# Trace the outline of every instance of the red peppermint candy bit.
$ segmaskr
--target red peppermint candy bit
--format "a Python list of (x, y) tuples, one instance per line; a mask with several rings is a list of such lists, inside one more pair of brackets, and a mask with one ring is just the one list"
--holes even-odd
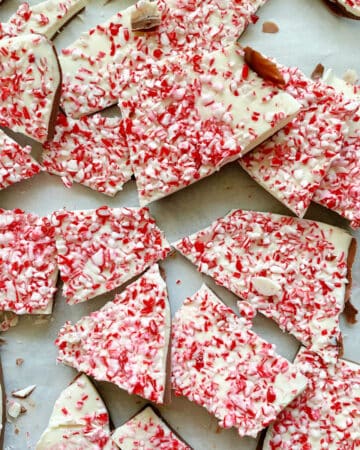
[[(144, 205), (175, 192), (217, 171), (224, 165), (235, 160), (287, 123), (298, 110), (299, 105), (292, 97), (280, 92), (277, 88), (268, 87), (264, 81), (253, 72), (244, 79), (242, 68), (247, 67), (236, 45), (232, 45), (220, 51), (194, 58), (191, 54), (187, 54), (186, 64), (179, 64), (178, 59), (168, 59), (165, 66), (161, 63), (153, 65), (151, 71), (158, 75), (147, 78), (147, 82), (130, 101), (120, 102), (121, 110), (128, 116), (126, 128), (132, 163), (138, 187), (140, 204)], [(271, 124), (267, 121), (267, 113), (269, 109), (276, 111), (277, 115)]]
[(7, 127), (14, 131), (22, 133), (42, 143), (50, 136), (53, 130), (51, 120), (53, 112), (57, 110), (59, 101), (58, 90), (61, 85), (61, 75), (55, 49), (52, 45), (44, 36), (31, 34), (18, 37), (2, 39), (0, 43), (0, 54), (2, 55), (0, 65), (0, 126)]
[(43, 165), (48, 172), (61, 176), (64, 183), (69, 188), (73, 182), (77, 182), (105, 194), (112, 196), (116, 194), (131, 177), (132, 171), (129, 152), (121, 120), (117, 118), (108, 118), (96, 115), (76, 120), (68, 118), (61, 114), (58, 118), (55, 128), (55, 137), (44, 145), (43, 160)]
[[(285, 359), (275, 353), (275, 348), (250, 330), (247, 326), (204, 285), (196, 294), (186, 299), (180, 310), (176, 313), (173, 321), (172, 344), (172, 385), (176, 395), (182, 395), (204, 407), (219, 420), (219, 425), (224, 428), (236, 427), (241, 437), (247, 435), (256, 437), (257, 433), (275, 419), (281, 410), (305, 388), (306, 380), (295, 367)], [(198, 357), (201, 353), (203, 364), (198, 366)]]
[(346, 121), (353, 115), (357, 108), (356, 104), (320, 81), (312, 81), (305, 76), (296, 68), (278, 67), (286, 82), (285, 91), (292, 95), (302, 106), (302, 110), (293, 121), (254, 151), (244, 157), (239, 161), (241, 165), (257, 182), (298, 216), (303, 217), (317, 189), (333, 163), (344, 144), (344, 138), (347, 132)]
[[(62, 92), (62, 105), (67, 115), (77, 118), (103, 109), (117, 102), (119, 98), (126, 99), (131, 96), (135, 86), (142, 84), (155, 75), (148, 71), (147, 65), (174, 54), (178, 60), (185, 51), (193, 55), (222, 48), (226, 45), (235, 41), (253, 19), (255, 11), (267, 1), (259, 0), (243, 2), (236, 0), (227, 1), (197, 0), (191, 2), (158, 0), (157, 4), (161, 17), (160, 26), (150, 32), (140, 34), (131, 30), (131, 13), (139, 4), (131, 7), (113, 16), (106, 22), (93, 28), (70, 46), (63, 50), (61, 60), (64, 76)], [(98, 51), (97, 43), (100, 38), (102, 42), (102, 51)]]
[(85, 301), (119, 286), (142, 272), (153, 263), (166, 257), (170, 249), (169, 245), (146, 208), (111, 208), (104, 206), (95, 210), (75, 211), (68, 211), (64, 210), (55, 212), (52, 217), (52, 222), (55, 227), (55, 233), (58, 256), (58, 262), (64, 286), (63, 292), (69, 304), (74, 304)]
[(20, 210), (5, 211), (0, 209), (0, 249), (1, 253), (0, 266), (0, 311), (11, 311), (17, 314), (51, 314), (53, 297), (56, 290), (57, 271), (54, 231), (48, 218), (41, 218), (32, 214), (28, 214)]
[(121, 448), (125, 445), (129, 446), (134, 450), (139, 450), (144, 447), (142, 443), (146, 442), (147, 449), (152, 450), (191, 450), (191, 448), (182, 441), (155, 412), (151, 407), (146, 407), (134, 417), (120, 427), (115, 430), (112, 437), (113, 441)]
[(22, 34), (35, 33), (42, 34), (51, 39), (62, 26), (66, 23), (77, 13), (86, 6), (87, 0), (48, 0), (32, 6), (27, 3), (21, 4), (16, 13), (11, 16), (8, 22), (0, 24), (0, 38), (18, 36)]
[[(170, 319), (170, 314), (165, 283), (161, 277), (158, 266), (154, 265), (140, 278), (129, 286), (111, 302), (107, 303), (103, 308), (83, 318), (74, 325), (68, 322), (62, 328), (55, 343), (59, 348), (58, 361), (82, 371), (98, 380), (109, 381), (126, 390), (130, 393), (139, 395), (151, 401), (162, 404), (164, 399), (166, 380), (166, 364), (169, 341)], [(151, 310), (147, 307), (150, 301), (154, 304)]]
[(30, 156), (31, 150), (31, 146), (22, 147), (0, 130), (0, 146), (1, 150), (0, 159), (0, 190), (5, 188), (13, 184), (32, 177), (41, 171), (41, 166)]
[[(336, 212), (345, 218), (350, 221), (351, 227), (355, 229), (360, 227), (360, 109), (357, 112), (347, 123), (349, 130), (349, 134), (345, 137), (342, 148), (337, 156), (334, 160), (327, 174), (321, 183), (312, 200)], [(360, 88), (358, 85), (350, 85), (329, 73), (324, 82), (333, 86), (336, 91), (344, 94), (346, 98), (353, 99), (360, 108)]]
[(77, 448), (81, 449), (90, 448), (101, 450), (115, 450), (117, 447), (111, 442), (109, 416), (106, 407), (97, 391), (86, 375), (81, 374), (62, 392), (56, 401), (54, 407), (47, 429), (45, 430), (36, 446), (37, 450), (45, 450), (62, 446), (61, 448)]
[[(336, 359), (337, 351), (336, 340), (340, 340), (339, 316), (344, 307), (348, 270), (347, 258), (352, 237), (342, 230), (322, 223), (268, 213), (252, 212), (237, 210), (216, 221), (209, 227), (173, 244), (177, 250), (193, 262), (200, 271), (214, 278), (216, 282), (252, 304), (256, 309), (277, 322), (281, 329), (292, 334), (304, 344), (328, 359)], [(197, 242), (202, 242), (202, 250), (196, 247)]]
[(272, 424), (267, 433), (264, 444), (263, 450), (273, 450), (277, 449), (290, 450), (296, 447), (307, 449), (324, 448), (326, 443), (327, 448), (342, 449), (354, 449), (360, 447), (360, 418), (359, 414), (360, 390), (360, 366), (340, 359), (335, 365), (327, 365), (319, 356), (308, 350), (302, 349), (297, 356), (295, 362), (296, 367), (308, 378), (308, 388), (283, 411), (279, 415), (276, 421)]

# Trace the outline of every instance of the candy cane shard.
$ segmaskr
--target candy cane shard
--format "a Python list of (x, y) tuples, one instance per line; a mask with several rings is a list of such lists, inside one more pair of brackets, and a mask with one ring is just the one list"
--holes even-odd
[(170, 310), (167, 296), (166, 285), (160, 274), (158, 266), (154, 265), (140, 278), (129, 286), (112, 301), (107, 303), (103, 308), (84, 317), (74, 325), (70, 321), (64, 324), (55, 342), (59, 349), (58, 361), (75, 368), (98, 380), (111, 382), (132, 394), (139, 395), (151, 401), (161, 404), (168, 400), (169, 393), (167, 379), (168, 350), (170, 335)]
[(19, 315), (26, 314), (51, 314), (58, 272), (56, 261), (56, 250), (54, 236), (54, 230), (48, 218), (30, 214), (18, 209), (7, 211), (0, 208), (0, 251), (1, 255), (0, 270), (0, 311), (13, 312)]
[(51, 138), (53, 133), (54, 121), (58, 111), (61, 83), (61, 73), (55, 48), (44, 36), (36, 34), (25, 34), (18, 37), (7, 38), (0, 40), (0, 52), (1, 56), (0, 67), (0, 126), (7, 127), (16, 132), (20, 132), (33, 139), (42, 143)]
[(16, 142), (0, 130), (0, 190), (4, 189), (13, 184), (32, 177), (41, 171), (41, 166), (31, 156), (31, 147), (29, 146), (22, 147)]
[(56, 211), (52, 217), (52, 222), (55, 228), (55, 236), (58, 255), (58, 263), (62, 279), (64, 283), (63, 293), (69, 304), (74, 304), (85, 301), (120, 286), (142, 272), (155, 262), (166, 257), (170, 249), (169, 245), (146, 208), (111, 208), (104, 206), (97, 209), (80, 211)]
[[(242, 33), (249, 23), (256, 21), (255, 12), (266, 0), (257, 0), (250, 2), (239, 2), (235, 0), (225, 0), (214, 2), (210, 0), (197, 0), (193, 2), (172, 0), (168, 2), (161, 0), (154, 2), (142, 1), (118, 13), (105, 22), (82, 34), (80, 38), (63, 50), (60, 60), (64, 76), (62, 94), (62, 107), (68, 116), (76, 118), (101, 110), (118, 102), (119, 98), (126, 98), (132, 95), (136, 86), (147, 78), (147, 64), (174, 54), (178, 57), (186, 51), (196, 54), (221, 48), (234, 41)], [(132, 29), (132, 17), (143, 17), (148, 10), (152, 17), (162, 17), (158, 27), (142, 32)], [(158, 13), (153, 6), (157, 5)]]
[(335, 365), (328, 365), (317, 355), (306, 349), (301, 349), (293, 363), (308, 379), (308, 388), (284, 410), (280, 413), (276, 421), (269, 427), (262, 450), (289, 450), (295, 448), (309, 448), (316, 450), (326, 448), (331, 450), (360, 448), (360, 418), (359, 414), (360, 382), (360, 365), (340, 359)]
[[(351, 228), (360, 228), (360, 109), (357, 112), (351, 119), (348, 120), (349, 132), (345, 138), (341, 150), (333, 162), (327, 174), (316, 191), (312, 200), (336, 212), (345, 218), (350, 221)], [(354, 100), (360, 108), (360, 85), (350, 85), (334, 75), (331, 69), (324, 74), (323, 82), (332, 86), (338, 92), (344, 94), (345, 97)]]
[(281, 329), (292, 334), (302, 343), (330, 360), (336, 359), (338, 352), (337, 344), (341, 339), (339, 324), (339, 317), (349, 296), (351, 273), (351, 266), (354, 259), (356, 241), (343, 230), (323, 223), (268, 213), (236, 210), (224, 217), (217, 220), (210, 226), (173, 244), (175, 248), (196, 265), (199, 271), (213, 277), (218, 284), (225, 287), (243, 299), (248, 301), (259, 311), (276, 322)]
[(70, 19), (86, 6), (89, 0), (48, 0), (31, 6), (26, 2), (20, 5), (16, 13), (10, 17), (8, 22), (0, 24), (0, 38), (18, 36), (22, 34), (36, 33), (44, 35), (49, 39), (53, 38), (57, 31), (61, 29)]
[(149, 77), (139, 91), (131, 100), (120, 101), (119, 105), (127, 120), (126, 130), (133, 168), (138, 188), (140, 205), (144, 205), (169, 195), (217, 171), (224, 165), (237, 159), (258, 145), (287, 124), (298, 113), (300, 106), (293, 97), (278, 88), (271, 86), (248, 68), (240, 48), (235, 43), (220, 51), (196, 56), (189, 55), (180, 65), (178, 59), (167, 59), (165, 63), (154, 64), (152, 70), (153, 76)]
[(219, 420), (219, 425), (224, 428), (236, 427), (240, 436), (248, 435), (253, 437), (275, 419), (278, 413), (306, 388), (306, 380), (297, 369), (284, 358), (275, 353), (275, 348), (250, 330), (249, 326), (244, 324), (232, 310), (221, 302), (204, 284), (198, 292), (184, 301), (183, 305), (175, 315), (173, 322), (172, 343), (172, 385), (176, 395), (186, 396), (190, 400), (204, 407)]
[(61, 176), (64, 183), (69, 188), (73, 182), (77, 182), (110, 196), (114, 196), (132, 176), (132, 169), (130, 165), (130, 156), (121, 120), (117, 118), (107, 118), (97, 114), (77, 120), (65, 117), (63, 114), (59, 114), (55, 127), (55, 134), (54, 139), (45, 143), (42, 162), (46, 171)]
[(286, 82), (284, 88), (285, 92), (292, 95), (301, 105), (301, 111), (292, 121), (270, 139), (249, 154), (239, 160), (240, 165), (264, 188), (298, 216), (303, 217), (312, 200), (314, 193), (320, 185), (342, 147), (348, 129), (347, 122), (357, 110), (357, 106), (353, 100), (346, 99), (343, 95), (321, 81), (312, 81), (304, 75), (296, 68), (277, 67)]
[(147, 406), (127, 422), (115, 430), (112, 436), (113, 441), (123, 450), (139, 450), (143, 448), (143, 443), (146, 442), (146, 450), (191, 450), (191, 447), (184, 443), (182, 440), (153, 409), (151, 406)]
[(99, 394), (86, 375), (81, 374), (62, 392), (56, 401), (47, 427), (41, 436), (36, 446), (36, 450), (62, 449), (84, 449), (115, 450), (117, 447), (112, 443), (110, 433), (110, 419), (105, 405)]

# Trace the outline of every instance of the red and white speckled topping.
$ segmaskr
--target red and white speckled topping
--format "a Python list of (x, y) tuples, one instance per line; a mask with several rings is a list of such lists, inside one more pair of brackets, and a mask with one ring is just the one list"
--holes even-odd
[(237, 159), (263, 141), (290, 121), (299, 110), (300, 105), (288, 94), (268, 84), (248, 68), (244, 61), (241, 48), (234, 44), (220, 51), (200, 56), (184, 55), (180, 64), (178, 58), (168, 59), (165, 64), (154, 64), (150, 71), (157, 75), (147, 79), (131, 100), (121, 101), (119, 105), (127, 119), (126, 132), (141, 205), (145, 205), (185, 187), (217, 171), (225, 164)]
[(7, 211), (0, 208), (0, 311), (12, 311), (18, 314), (50, 314), (52, 309), (53, 296), (56, 290), (57, 273), (56, 252), (54, 237), (54, 230), (48, 218), (41, 218), (18, 209)]
[(296, 68), (279, 67), (287, 83), (284, 89), (301, 103), (302, 109), (299, 115), (282, 130), (250, 154), (239, 161), (241, 165), (257, 182), (298, 216), (303, 217), (317, 188), (328, 171), (337, 154), (343, 146), (344, 136), (347, 131), (346, 120), (357, 110), (357, 105), (352, 101), (346, 100), (342, 95), (320, 81), (315, 82), (307, 78)]
[(117, 118), (107, 118), (100, 115), (95, 115), (77, 120), (70, 119), (60, 114), (56, 122), (54, 139), (44, 144), (43, 165), (48, 172), (61, 176), (64, 184), (70, 188), (73, 182), (77, 182), (103, 193), (111, 196), (115, 195), (132, 176), (132, 169), (130, 165), (130, 156), (122, 125), (122, 120)]
[(302, 349), (297, 356), (295, 364), (308, 379), (308, 388), (283, 411), (279, 415), (275, 423), (269, 428), (264, 443), (263, 450), (298, 450), (302, 449), (323, 450), (354, 450), (360, 448), (360, 366), (340, 359), (335, 366), (325, 364), (319, 356), (308, 350)]
[(86, 5), (88, 0), (48, 0), (32, 6), (26, 2), (20, 5), (16, 13), (5, 23), (0, 23), (0, 39), (7, 37), (30, 33), (37, 33), (42, 34), (51, 39), (59, 29)]
[(159, 272), (158, 266), (154, 265), (140, 278), (129, 286), (111, 302), (107, 303), (103, 308), (84, 317), (73, 326), (69, 321), (61, 329), (55, 343), (59, 348), (58, 361), (82, 371), (100, 381), (109, 381), (126, 390), (131, 394), (137, 394), (151, 401), (162, 404), (164, 400), (166, 384), (166, 374), (167, 358), (170, 334), (170, 310), (167, 297), (166, 285)]
[(7, 127), (15, 131), (20, 132), (40, 142), (44, 142), (48, 136), (53, 111), (57, 109), (57, 96), (58, 90), (61, 86), (61, 75), (55, 50), (51, 43), (43, 36), (26, 34), (19, 37), (1, 39), (0, 44), (0, 126)]
[(342, 230), (322, 223), (268, 213), (252, 212), (237, 210), (216, 221), (209, 227), (174, 244), (177, 249), (197, 266), (198, 270), (213, 277), (217, 283), (229, 289), (237, 295), (248, 301), (266, 316), (275, 320), (282, 329), (292, 334), (305, 345), (332, 358), (337, 355), (336, 339), (340, 339), (339, 316), (344, 306), (345, 289), (347, 281), (347, 256), (352, 237)]
[(113, 441), (123, 450), (191, 450), (191, 448), (182, 441), (178, 437), (154, 411), (151, 407), (147, 407), (123, 425), (116, 429), (112, 437)]
[(1, 150), (0, 159), (0, 190), (5, 188), (13, 184), (32, 177), (41, 171), (41, 167), (30, 155), (31, 151), (31, 147), (29, 146), (22, 147), (0, 130), (0, 146)]
[(74, 304), (85, 301), (91, 298), (114, 289), (142, 272), (153, 263), (166, 257), (170, 248), (165, 238), (146, 208), (111, 208), (104, 206), (95, 210), (75, 211), (68, 211), (64, 210), (55, 212), (52, 217), (52, 222), (55, 227), (55, 236), (58, 255), (58, 262), (62, 279), (64, 283), (63, 292), (69, 304)]
[(47, 429), (45, 430), (36, 446), (36, 450), (81, 450), (89, 449), (96, 450), (115, 450), (117, 447), (111, 442), (110, 431), (109, 416), (106, 407), (97, 391), (86, 375), (82, 374), (71, 383), (71, 385), (64, 390), (56, 401)]
[[(131, 7), (115, 15), (106, 22), (90, 30), (70, 46), (63, 50), (60, 59), (64, 76), (62, 102), (62, 106), (67, 115), (78, 117), (98, 111), (116, 103), (119, 98), (131, 93), (137, 83), (147, 79), (146, 68), (146, 61), (154, 61), (174, 53), (184, 50), (197, 53), (218, 49), (238, 38), (249, 23), (256, 21), (255, 13), (267, 0), (249, 0), (245, 1), (231, 0), (196, 0), (192, 1), (176, 0), (167, 1), (158, 0), (157, 4), (162, 17), (161, 25), (155, 30), (145, 33), (133, 32), (131, 28), (131, 13), (136, 6)], [(138, 6), (144, 2), (138, 2)]]
[(254, 333), (236, 316), (232, 310), (221, 302), (204, 284), (195, 295), (186, 299), (180, 310), (176, 313), (173, 321), (172, 344), (172, 385), (176, 395), (182, 395), (204, 407), (219, 420), (219, 425), (224, 428), (237, 427), (240, 436), (248, 435), (255, 437), (259, 431), (271, 423), (283, 408), (305, 389), (307, 379), (284, 358), (276, 354), (274, 346), (262, 339)]
[[(349, 133), (345, 138), (343, 146), (339, 153), (332, 164), (328, 173), (321, 183), (312, 200), (338, 213), (350, 221), (350, 225), (354, 228), (360, 228), (360, 109), (358, 112), (348, 121), (349, 129)], [(323, 82), (330, 84), (339, 92), (343, 92), (347, 98), (355, 99), (360, 106), (360, 85), (349, 85), (333, 75), (331, 72), (328, 72)]]

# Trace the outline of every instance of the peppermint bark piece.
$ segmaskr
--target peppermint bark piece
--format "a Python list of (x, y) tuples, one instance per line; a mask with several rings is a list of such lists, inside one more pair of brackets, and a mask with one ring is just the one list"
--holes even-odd
[[(314, 194), (313, 201), (334, 211), (350, 221), (351, 227), (355, 229), (360, 227), (360, 107), (357, 112), (347, 123), (349, 127), (349, 133), (345, 138), (341, 150), (333, 162), (327, 174)], [(334, 75), (331, 70), (324, 73), (323, 82), (332, 86), (338, 92), (343, 93), (345, 97), (354, 100), (360, 106), (360, 85), (350, 85)]]
[(62, 328), (55, 343), (59, 349), (58, 361), (84, 372), (97, 380), (111, 382), (132, 394), (139, 395), (151, 401), (162, 404), (165, 400), (168, 393), (167, 389), (167, 363), (170, 332), (170, 310), (167, 297), (166, 285), (160, 274), (158, 266), (154, 265), (140, 278), (129, 286), (112, 301), (107, 303), (103, 308), (84, 317), (74, 325), (68, 322)]
[(104, 206), (95, 210), (75, 211), (69, 211), (63, 210), (55, 212), (52, 217), (52, 222), (55, 227), (55, 234), (58, 264), (64, 284), (63, 293), (70, 305), (82, 302), (120, 286), (142, 272), (153, 263), (166, 257), (170, 248), (165, 238), (146, 208), (111, 208)]
[(22, 133), (33, 139), (42, 143), (51, 138), (53, 131), (53, 122), (58, 110), (61, 82), (61, 73), (55, 48), (45, 37), (37, 34), (26, 34), (17, 37), (2, 39), (0, 45), (1, 60), (0, 65), (0, 126), (7, 127), (16, 132)]
[(0, 447), (3, 448), (4, 439), (5, 427), (6, 420), (5, 403), (5, 394), (4, 383), (2, 365), (0, 359)]
[(45, 143), (43, 155), (43, 166), (49, 172), (61, 176), (65, 186), (70, 187), (74, 181), (110, 196), (114, 196), (132, 176), (132, 169), (130, 165), (130, 156), (121, 120), (117, 118), (109, 118), (95, 115), (77, 120), (72, 119), (60, 114), (55, 125), (55, 134), (54, 139)]
[(114, 450), (117, 448), (111, 441), (110, 430), (110, 419), (105, 405), (96, 389), (86, 375), (81, 374), (62, 392), (56, 401), (49, 422), (48, 426), (40, 438), (36, 446), (36, 450), (77, 449)]
[(217, 283), (227, 288), (243, 299), (248, 301), (259, 311), (276, 322), (281, 329), (294, 335), (301, 343), (330, 359), (336, 358), (338, 353), (337, 342), (341, 340), (339, 317), (349, 296), (348, 282), (351, 278), (351, 266), (355, 250), (355, 239), (344, 231), (338, 228), (318, 222), (267, 213), (237, 210), (217, 220), (207, 228), (181, 240), (172, 245), (197, 266), (198, 270), (214, 278)]
[(297, 68), (278, 67), (286, 82), (284, 90), (295, 98), (301, 105), (301, 112), (287, 125), (270, 139), (252, 152), (239, 160), (240, 165), (264, 188), (299, 217), (303, 217), (316, 191), (342, 147), (348, 128), (346, 122), (355, 112), (357, 108), (356, 104), (321, 81), (313, 81), (308, 78)]
[(44, 35), (50, 39), (75, 15), (86, 6), (88, 0), (48, 0), (31, 6), (26, 2), (20, 5), (16, 13), (10, 17), (8, 22), (0, 24), (0, 38), (17, 36), (22, 34), (37, 33)]
[(144, 205), (169, 195), (217, 171), (224, 165), (237, 159), (258, 145), (293, 119), (299, 110), (299, 104), (288, 94), (275, 87), (271, 86), (249, 69), (238, 46), (234, 44), (222, 50), (209, 54), (199, 55), (195, 58), (188, 54), (187, 60), (180, 63), (177, 58), (167, 60), (165, 65), (154, 65), (152, 70), (153, 74), (139, 90), (138, 95), (119, 104), (124, 114), (128, 117), (126, 129), (132, 164), (138, 188), (140, 205)]
[(331, 450), (360, 448), (360, 418), (359, 414), (360, 384), (360, 365), (340, 359), (335, 365), (327, 365), (319, 356), (308, 350), (302, 349), (296, 357), (295, 364), (308, 379), (308, 388), (284, 410), (279, 415), (276, 421), (269, 427), (262, 450), (288, 450), (296, 448), (307, 448), (315, 450), (327, 449)]
[(39, 217), (33, 214), (27, 213), (19, 209), (7, 211), (0, 208), (0, 311), (14, 312), (19, 315), (26, 314), (51, 314), (54, 294), (56, 290), (56, 284), (58, 271), (56, 261), (56, 250), (54, 236), (54, 230), (48, 218), (44, 217)]
[(22, 147), (16, 142), (5, 134), (1, 129), (0, 131), (0, 190), (5, 188), (13, 184), (32, 177), (41, 171), (41, 166), (31, 156), (31, 147), (29, 146)]
[(76, 118), (98, 111), (117, 103), (119, 98), (126, 98), (133, 93), (136, 85), (147, 79), (147, 64), (174, 54), (178, 57), (185, 51), (196, 54), (221, 48), (237, 39), (249, 23), (256, 21), (255, 11), (267, 1), (265, 0), (256, 0), (249, 2), (239, 2), (235, 0), (227, 0), (215, 3), (211, 0), (197, 0), (192, 2), (172, 0), (167, 2), (158, 0), (157, 4), (161, 21), (159, 27), (143, 33), (132, 29), (131, 17), (140, 10), (151, 7), (152, 2), (142, 1), (113, 16), (107, 21), (91, 29), (71, 45), (63, 50), (60, 60), (64, 76), (62, 99), (62, 106), (67, 115)]
[(149, 405), (122, 426), (118, 427), (114, 432), (112, 438), (119, 448), (123, 450), (137, 450), (144, 449), (146, 444), (146, 450), (190, 450), (192, 449), (179, 438), (176, 434)]
[(224, 428), (237, 427), (240, 436), (248, 435), (253, 437), (274, 420), (281, 410), (306, 388), (306, 380), (295, 367), (285, 359), (275, 353), (275, 348), (250, 330), (249, 326), (244, 324), (231, 309), (222, 303), (204, 284), (197, 293), (186, 299), (183, 305), (175, 315), (173, 322), (172, 343), (172, 385), (177, 396), (182, 395), (204, 407), (219, 420), (219, 425)]
[(325, 2), (334, 13), (351, 19), (360, 20), (360, 0), (324, 0)]

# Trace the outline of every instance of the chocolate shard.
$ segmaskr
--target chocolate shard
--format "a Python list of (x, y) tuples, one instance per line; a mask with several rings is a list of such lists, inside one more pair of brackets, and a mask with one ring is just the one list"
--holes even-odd
[(353, 324), (357, 323), (357, 315), (358, 311), (350, 301), (349, 301), (345, 303), (344, 311), (343, 312), (346, 320), (349, 324)]
[(265, 57), (260, 53), (250, 47), (244, 47), (244, 55), (245, 61), (248, 66), (261, 77), (265, 80), (270, 81), (280, 87), (284, 87), (286, 83), (281, 73), (275, 63)]
[(317, 64), (311, 75), (311, 79), (315, 81), (319, 80), (323, 77), (325, 69), (323, 65), (320, 63), (318, 64)]
[(161, 17), (156, 4), (156, 3), (146, 1), (138, 3), (135, 8), (131, 15), (131, 23), (132, 31), (147, 31), (155, 28), (159, 26), (161, 22)]

